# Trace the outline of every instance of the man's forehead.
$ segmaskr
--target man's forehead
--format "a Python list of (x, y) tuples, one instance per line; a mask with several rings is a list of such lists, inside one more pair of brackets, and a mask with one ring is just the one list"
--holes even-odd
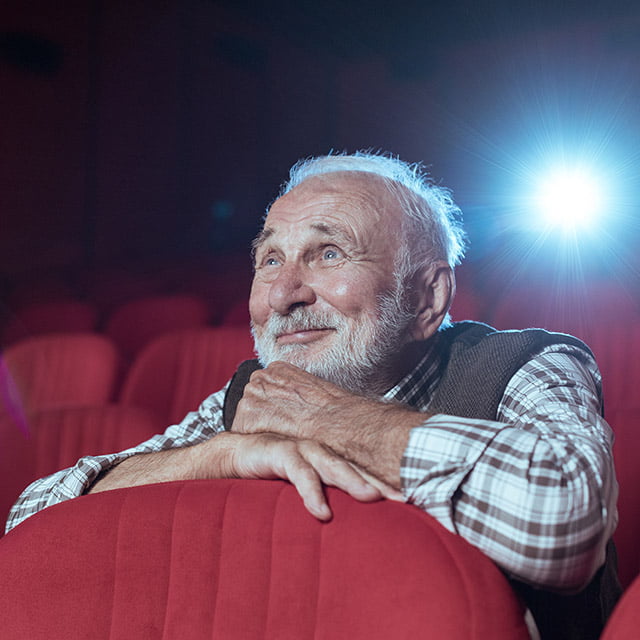
[(368, 218), (393, 216), (401, 206), (397, 198), (390, 190), (384, 178), (370, 173), (369, 172), (337, 172), (310, 177), (276, 200), (270, 208), (265, 221), (265, 227), (273, 226), (279, 220), (297, 221), (307, 216), (313, 217), (315, 222), (326, 213), (329, 225), (340, 226), (339, 221), (342, 214), (356, 216), (362, 213)]
[(363, 241), (365, 237), (374, 237), (384, 229), (387, 237), (399, 223), (402, 215), (399, 201), (384, 178), (375, 174), (364, 172), (349, 171), (345, 172), (335, 172), (309, 177), (274, 202), (267, 214), (263, 228), (253, 242), (254, 251), (269, 241), (276, 241), (280, 234), (289, 234), (294, 231), (297, 238), (316, 236), (330, 237), (356, 244)]

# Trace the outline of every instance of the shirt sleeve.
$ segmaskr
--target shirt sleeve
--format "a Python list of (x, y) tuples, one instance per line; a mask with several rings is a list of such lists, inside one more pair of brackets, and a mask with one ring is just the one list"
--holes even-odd
[(522, 367), (508, 383), (498, 410), (497, 421), (477, 420), (437, 414), (411, 432), (401, 467), (402, 486), (405, 498), (436, 518), (448, 529), (462, 536), (494, 560), (508, 575), (533, 585), (562, 592), (575, 592), (586, 585), (604, 561), (606, 544), (615, 529), (617, 489), (612, 454), (613, 433), (600, 414), (600, 374), (592, 358), (587, 364), (572, 355), (573, 348), (564, 344), (548, 347)]
[(74, 466), (33, 482), (24, 490), (11, 510), (6, 523), (6, 532), (30, 516), (44, 508), (84, 494), (92, 485), (100, 474), (107, 471), (126, 459), (137, 454), (151, 453), (173, 448), (191, 446), (207, 440), (223, 430), (222, 409), (227, 386), (208, 397), (201, 405), (197, 412), (190, 412), (179, 424), (170, 426), (163, 434), (156, 435), (139, 445), (118, 453), (96, 456), (83, 457)]

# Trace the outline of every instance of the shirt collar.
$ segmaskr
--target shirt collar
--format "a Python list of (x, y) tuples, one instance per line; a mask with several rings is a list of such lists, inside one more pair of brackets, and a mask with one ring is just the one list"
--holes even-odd
[(424, 354), (417, 366), (382, 396), (387, 400), (393, 400), (420, 410), (426, 409), (436, 386), (440, 380), (442, 373), (442, 362), (441, 351), (438, 347), (440, 341), (437, 333), (430, 341)]

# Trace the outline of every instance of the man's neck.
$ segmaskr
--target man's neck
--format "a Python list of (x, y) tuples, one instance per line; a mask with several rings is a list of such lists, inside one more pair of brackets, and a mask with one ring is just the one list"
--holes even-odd
[(421, 341), (411, 341), (404, 344), (394, 358), (394, 364), (389, 377), (390, 383), (386, 385), (384, 396), (393, 388), (399, 384), (409, 375), (413, 372), (424, 357), (431, 350), (437, 339), (438, 333), (427, 340)]

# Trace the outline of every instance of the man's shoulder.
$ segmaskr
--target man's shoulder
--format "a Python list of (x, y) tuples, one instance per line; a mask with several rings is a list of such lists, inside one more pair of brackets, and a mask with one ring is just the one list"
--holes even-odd
[(567, 334), (534, 327), (525, 329), (499, 330), (484, 323), (473, 321), (463, 321), (453, 323), (440, 331), (442, 347), (463, 350), (475, 349), (477, 351), (484, 349), (491, 351), (495, 349), (524, 350), (540, 350), (552, 344), (568, 344), (591, 352), (585, 343), (574, 336)]
[(440, 343), (443, 374), (431, 404), (441, 412), (466, 417), (495, 419), (496, 411), (508, 382), (520, 368), (549, 346), (557, 344), (571, 345), (577, 353), (583, 353), (586, 359), (591, 354), (586, 345), (573, 336), (535, 328), (520, 330), (500, 331), (481, 323), (466, 321), (453, 324), (440, 332)]

